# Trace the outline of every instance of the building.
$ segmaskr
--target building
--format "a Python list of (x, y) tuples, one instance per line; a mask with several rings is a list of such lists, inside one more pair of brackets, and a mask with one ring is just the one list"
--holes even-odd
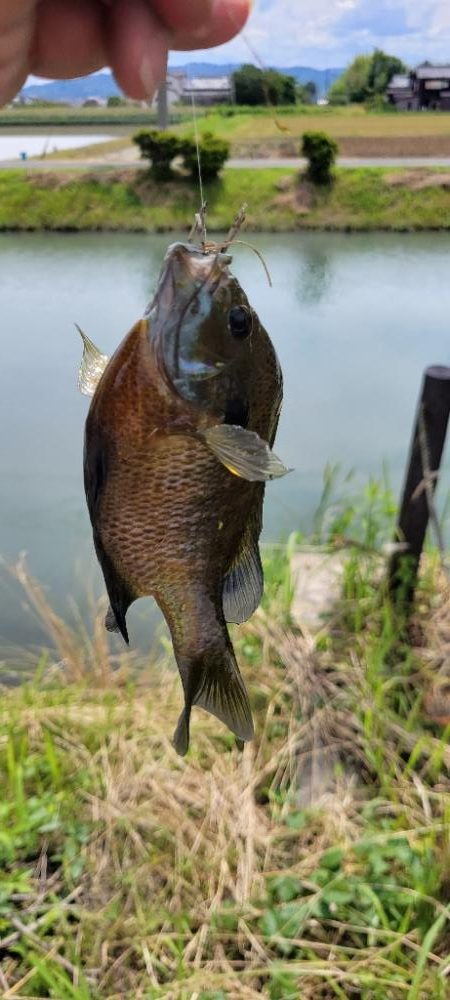
[(445, 110), (450, 111), (450, 65), (438, 66), (433, 66), (426, 63), (417, 68), (411, 75), (413, 80), (414, 88), (417, 96), (420, 109)]
[(413, 84), (410, 75), (403, 75), (397, 74), (392, 78), (387, 91), (387, 96), (391, 104), (395, 105), (400, 110), (419, 110), (417, 99), (414, 93)]
[[(169, 108), (178, 103), (191, 104), (193, 97), (196, 105), (206, 106), (234, 102), (234, 84), (231, 76), (205, 77), (190, 77), (183, 71), (169, 70), (166, 81), (167, 104)], [(152, 106), (156, 108), (158, 103), (158, 99), (155, 95)]]
[(406, 75), (398, 75), (394, 76), (387, 90), (387, 99), (400, 110), (435, 110), (450, 111), (450, 65), (434, 66), (428, 63), (424, 63)]
[(231, 76), (224, 76), (214, 77), (186, 77), (183, 87), (182, 99), (183, 103), (191, 103), (193, 98), (197, 105), (208, 106), (216, 104), (234, 103), (234, 88)]
[[(166, 93), (167, 105), (170, 109), (175, 104), (180, 103), (183, 98), (183, 92), (187, 77), (183, 71), (169, 70), (166, 79)], [(158, 95), (156, 93), (151, 106), (156, 109), (158, 105)]]
[(103, 108), (107, 106), (107, 102), (104, 98), (93, 96), (89, 96), (83, 103), (83, 107), (88, 108)]

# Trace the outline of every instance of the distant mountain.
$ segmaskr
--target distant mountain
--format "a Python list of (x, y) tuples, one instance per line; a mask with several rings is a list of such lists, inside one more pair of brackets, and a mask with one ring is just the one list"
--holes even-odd
[[(21, 94), (26, 98), (38, 99), (51, 102), (63, 102), (76, 104), (83, 103), (88, 97), (96, 97), (106, 99), (111, 96), (121, 95), (121, 91), (116, 83), (112, 74), (108, 71), (102, 71), (92, 75), (71, 80), (55, 81), (40, 85), (33, 84), (24, 88)], [(342, 74), (343, 70), (334, 68), (323, 70), (306, 67), (294, 66), (292, 67), (279, 67), (280, 71), (292, 75), (302, 84), (312, 81), (316, 84), (318, 96), (324, 96), (335, 80)], [(183, 72), (191, 76), (213, 76), (231, 74), (242, 64), (218, 64), (207, 62), (190, 62), (182, 65), (170, 66), (172, 70)]]
[(311, 81), (316, 84), (318, 97), (325, 97), (332, 85), (344, 72), (344, 68), (333, 68), (321, 70), (308, 67), (295, 66), (291, 67), (283, 67), (281, 71), (295, 77), (300, 84), (305, 84)]
[(49, 83), (25, 86), (22, 91), (23, 97), (52, 102), (64, 102), (74, 104), (83, 103), (88, 97), (96, 97), (106, 99), (111, 96), (120, 96), (122, 92), (116, 83), (112, 74), (108, 71), (103, 71), (92, 75), (68, 80), (57, 80)]

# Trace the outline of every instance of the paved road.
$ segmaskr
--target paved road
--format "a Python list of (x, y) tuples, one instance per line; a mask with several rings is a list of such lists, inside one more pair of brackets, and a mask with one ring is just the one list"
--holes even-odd
[[(54, 159), (31, 159), (26, 161), (8, 160), (0, 161), (0, 169), (14, 169), (59, 171), (60, 170), (85, 171), (107, 169), (122, 169), (133, 168), (146, 169), (147, 165), (144, 161), (131, 162), (106, 160)], [(436, 168), (450, 168), (450, 158), (423, 157), (417, 158), (338, 158), (338, 165), (344, 168), (370, 167), (405, 168), (425, 167)], [(299, 158), (265, 159), (247, 159), (229, 159), (227, 166), (234, 169), (245, 168), (263, 169), (268, 167), (283, 169), (289, 168), (298, 169), (305, 166), (306, 161)]]
[[(450, 167), (450, 157), (444, 158), (384, 158), (352, 158), (342, 157), (337, 160), (339, 166), (346, 168), (369, 167), (386, 167), (390, 168), (401, 167), (407, 168), (420, 167)], [(286, 168), (290, 167), (299, 168), (306, 165), (306, 161), (302, 159), (288, 158), (274, 160), (266, 159), (251, 160), (253, 159), (228, 160), (228, 167), (254, 167), (259, 168), (272, 167)]]

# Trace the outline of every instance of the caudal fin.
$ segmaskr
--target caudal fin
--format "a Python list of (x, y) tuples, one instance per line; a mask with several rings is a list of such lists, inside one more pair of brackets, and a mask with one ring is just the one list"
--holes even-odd
[(173, 740), (174, 747), (179, 755), (184, 756), (189, 748), (189, 735), (191, 706), (201, 707), (225, 724), (236, 736), (239, 741), (248, 742), (254, 738), (254, 728), (248, 695), (237, 665), (231, 646), (225, 645), (216, 651), (209, 650), (206, 654), (191, 661), (181, 673), (185, 680), (184, 684), (185, 696), (185, 707), (179, 719)]

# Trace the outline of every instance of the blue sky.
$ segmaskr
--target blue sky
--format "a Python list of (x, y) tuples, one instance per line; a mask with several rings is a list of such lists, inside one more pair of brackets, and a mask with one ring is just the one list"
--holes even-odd
[[(290, 65), (309, 65), (321, 68), (344, 65), (357, 53), (371, 51), (376, 45), (400, 56), (410, 65), (426, 59), (440, 61), (450, 60), (450, 0), (254, 0), (254, 8), (247, 27), (247, 36), (265, 64)], [(249, 50), (241, 37), (209, 53), (198, 53), (194, 58), (207, 58), (223, 62), (252, 60)], [(186, 53), (175, 53), (171, 60), (173, 64), (186, 61)]]

